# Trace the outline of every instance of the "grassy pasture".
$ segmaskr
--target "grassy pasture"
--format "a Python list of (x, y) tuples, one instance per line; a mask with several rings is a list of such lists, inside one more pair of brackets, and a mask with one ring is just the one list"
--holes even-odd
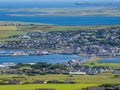
[(0, 39), (4, 39), (9, 37), (10, 36), (22, 34), (25, 32), (23, 31), (18, 31), (16, 26), (0, 26)]
[[(57, 90), (82, 90), (80, 89), (85, 88), (89, 86), (95, 86), (103, 84), (120, 84), (120, 80), (119, 78), (115, 78), (114, 75), (115, 74), (105, 73), (104, 74), (92, 75), (93, 76), (87, 75), (73, 75), (73, 77), (69, 77), (69, 75), (55, 74), (41, 75), (33, 76), (17, 75), (0, 75), (0, 81), (1, 79), (5, 80), (9, 79), (8, 80), (12, 79), (21, 80), (22, 82), (26, 81), (27, 82), (31, 82), (35, 80), (46, 80), (44, 81), (52, 80), (56, 80), (63, 81), (67, 79), (70, 79), (76, 82), (79, 82), (75, 84), (31, 84), (15, 85), (0, 85), (0, 90), (35, 90), (37, 88), (53, 88)], [(26, 77), (24, 78), (14, 78), (16, 77)]]
[(84, 30), (89, 30), (94, 29), (92, 30), (100, 29), (109, 28), (116, 27), (120, 27), (120, 25), (95, 25), (81, 26), (62, 26), (48, 25), (36, 25), (34, 26), (18, 26), (17, 29), (20, 30), (34, 31), (71, 31)]
[(0, 30), (0, 39), (6, 39), (10, 36), (19, 35), (20, 34), (24, 34), (25, 32), (26, 31), (22, 31), (12, 30)]
[[(115, 78), (114, 75), (114, 74), (107, 72), (106, 73), (95, 75), (73, 75), (71, 78), (69, 75), (55, 74), (40, 75), (34, 76), (19, 75), (0, 75), (0, 80), (8, 80), (15, 79), (19, 80), (23, 82), (33, 82), (35, 80), (43, 80), (47, 81), (52, 80), (58, 80), (62, 82), (64, 82), (64, 80), (69, 79), (77, 83), (86, 84), (92, 84), (90, 83), (95, 84), (104, 84), (108, 83), (109, 84), (120, 84), (120, 80), (119, 78)], [(20, 78), (17, 78), (18, 77)]]
[(52, 88), (58, 90), (82, 90), (80, 89), (85, 88), (89, 86), (96, 86), (99, 84), (40, 84), (42, 85), (38, 84), (30, 84), (28, 85), (2, 85), (0, 86), (0, 90), (34, 90), (38, 88)]
[(17, 30), (17, 27), (15, 26), (0, 26), (0, 31), (3, 30), (1, 31), (6, 30), (12, 31), (13, 30)]
[(95, 63), (95, 66), (108, 66), (112, 68), (120, 68), (120, 63)]

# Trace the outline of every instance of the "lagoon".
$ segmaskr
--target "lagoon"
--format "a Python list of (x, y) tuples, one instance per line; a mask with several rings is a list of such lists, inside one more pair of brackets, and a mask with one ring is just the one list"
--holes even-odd
[(57, 63), (66, 62), (72, 59), (81, 60), (85, 60), (88, 58), (79, 56), (72, 54), (68, 55), (64, 54), (66, 55), (62, 54), (50, 54), (52, 55), (47, 55), (33, 56), (0, 56), (0, 64), (5, 63), (33, 63), (42, 62), (53, 63)]

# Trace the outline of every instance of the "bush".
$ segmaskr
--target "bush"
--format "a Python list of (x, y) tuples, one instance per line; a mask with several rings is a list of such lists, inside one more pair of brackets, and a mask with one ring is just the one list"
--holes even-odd
[(114, 75), (115, 78), (119, 78), (120, 76), (120, 75)]

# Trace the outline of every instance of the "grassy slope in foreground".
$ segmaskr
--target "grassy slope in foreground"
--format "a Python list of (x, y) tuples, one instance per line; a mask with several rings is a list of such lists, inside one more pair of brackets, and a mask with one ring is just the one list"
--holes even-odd
[(79, 90), (83, 88), (85, 88), (89, 86), (96, 86), (99, 84), (43, 84), (45, 85), (41, 84), (42, 85), (38, 84), (31, 84), (29, 85), (2, 85), (0, 86), (0, 90), (34, 90), (38, 88), (53, 88), (57, 90)]
[[(19, 75), (9, 75), (11, 74), (7, 75), (0, 75), (0, 79), (1, 77), (3, 81), (4, 80), (8, 81), (12, 79), (14, 79), (22, 81), (23, 83), (25, 82), (29, 82), (31, 83), (35, 80), (43, 80), (47, 81), (52, 80), (59, 80), (60, 82), (64, 82), (64, 80), (69, 79), (77, 83), (84, 84), (120, 84), (120, 79), (115, 77), (114, 75), (116, 74), (110, 72), (106, 72), (106, 73), (94, 75), (90, 76), (92, 75), (73, 75), (73, 77), (68, 76), (70, 75), (55, 74), (40, 75), (33, 76)], [(23, 77), (25, 78), (22, 78)]]
[(22, 80), (20, 81), (24, 82), (25, 81), (30, 82), (30, 81), (32, 82), (34, 80), (47, 80), (45, 81), (52, 80), (60, 80), (60, 81), (62, 80), (63, 81), (67, 79), (71, 79), (76, 82), (79, 82), (79, 84), (37, 84), (21, 85), (0, 85), (0, 90), (19, 90), (17, 89), (22, 90), (35, 90), (37, 88), (55, 88), (57, 90), (63, 90), (63, 87), (66, 90), (78, 90), (82, 88), (84, 88), (90, 86), (95, 86), (103, 84), (120, 84), (120, 80), (119, 78), (115, 78), (114, 75), (115, 74), (107, 73), (102, 73), (104, 74), (92, 75), (93, 76), (87, 75), (73, 75), (73, 77), (68, 77), (68, 75), (54, 74), (43, 75), (31, 76), (20, 75), (20, 77), (25, 76), (24, 77), (26, 78), (15, 78), (15, 77), (19, 77), (18, 75), (0, 75), (0, 78), (4, 79), (2, 80), (13, 79), (14, 76), (14, 79)]

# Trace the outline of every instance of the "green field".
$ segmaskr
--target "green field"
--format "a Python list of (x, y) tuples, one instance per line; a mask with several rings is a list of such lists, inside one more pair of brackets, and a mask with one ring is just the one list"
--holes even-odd
[(93, 57), (89, 59), (85, 62), (87, 63), (83, 65), (86, 66), (107, 66), (114, 69), (115, 68), (120, 68), (120, 63), (103, 63), (97, 62), (103, 58), (97, 57)]
[(51, 88), (57, 90), (82, 90), (80, 89), (85, 88), (89, 86), (96, 86), (99, 84), (32, 84), (28, 85), (2, 85), (0, 86), (0, 90), (34, 90), (38, 88)]
[(8, 31), (13, 30), (17, 30), (17, 27), (15, 26), (0, 26), (0, 31), (3, 30), (10, 30)]
[(76, 83), (87, 84), (92, 84), (90, 83), (95, 84), (107, 84), (105, 83), (114, 84), (118, 84), (120, 83), (120, 79), (113, 76), (115, 76), (115, 75), (111, 73), (107, 72), (106, 73), (95, 75), (73, 75), (71, 78), (70, 75), (55, 74), (40, 75), (33, 76), (19, 75), (0, 75), (0, 80), (7, 81), (15, 79), (18, 80), (22, 81), (23, 83), (25, 82), (29, 82), (31, 83), (35, 80), (43, 80), (47, 81), (52, 80), (59, 80), (60, 82), (64, 82), (64, 80), (68, 80), (69, 79)]
[(24, 31), (11, 30), (0, 30), (0, 42), (2, 38), (2, 41), (4, 39), (8, 39), (10, 35), (11, 36), (23, 34), (27, 33)]
[(109, 28), (120, 27), (120, 25), (90, 25), (86, 26), (88, 25), (84, 26), (85, 25), (81, 26), (62, 26), (48, 25), (36, 25), (34, 26), (18, 26), (17, 29), (20, 30), (34, 31), (48, 31), (46, 32), (51, 31), (71, 31), (84, 30), (91, 30), (102, 29)]
[(120, 68), (120, 63), (96, 63), (93, 65), (98, 66), (108, 66), (112, 68)]
[(114, 74), (106, 73), (102, 74), (94, 75), (90, 76), (92, 75), (73, 75), (71, 78), (69, 75), (55, 74), (41, 75), (33, 76), (17, 75), (0, 75), (0, 80), (12, 80), (10, 79), (21, 80), (23, 82), (30, 82), (32, 83), (32, 81), (37, 80), (46, 80), (44, 81), (53, 80), (57, 80), (65, 82), (64, 81), (64, 80), (69, 79), (75, 81), (73, 82), (77, 82), (74, 84), (30, 84), (14, 85), (0, 85), (0, 90), (35, 90), (37, 88), (53, 88), (57, 90), (63, 90), (63, 87), (66, 90), (81, 90), (81, 88), (85, 88), (89, 86), (95, 86), (103, 84), (120, 84), (120, 79), (115, 77), (114, 78)]

